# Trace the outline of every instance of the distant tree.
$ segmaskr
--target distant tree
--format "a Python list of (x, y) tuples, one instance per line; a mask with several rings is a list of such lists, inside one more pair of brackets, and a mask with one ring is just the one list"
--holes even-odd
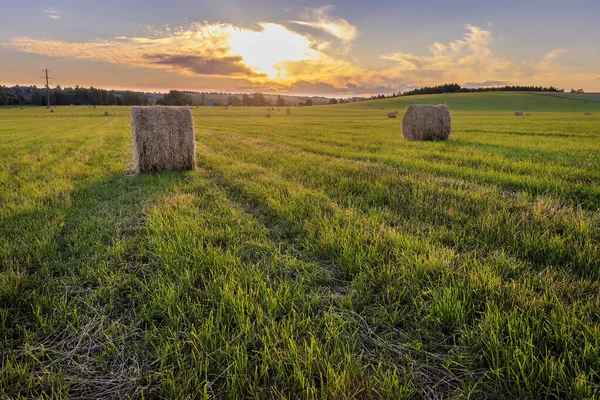
[(171, 90), (169, 93), (164, 95), (162, 100), (164, 105), (172, 106), (176, 106), (193, 105), (193, 100), (192, 96), (176, 90)]
[(313, 100), (309, 98), (305, 101), (305, 106), (312, 106), (313, 104)]
[(7, 102), (8, 98), (5, 90), (3, 86), (0, 86), (0, 106), (9, 104)]
[(38, 106), (42, 105), (42, 98), (41, 93), (37, 87), (33, 87), (31, 91), (31, 101), (32, 105)]
[(108, 94), (108, 105), (113, 106), (117, 104), (115, 92), (114, 91), (110, 91)]
[(275, 106), (280, 107), (285, 107), (285, 101), (282, 96), (278, 95), (277, 94), (276, 103), (275, 101)]
[(268, 103), (263, 94), (259, 92), (252, 94), (252, 105), (260, 107), (268, 105)]
[(199, 105), (204, 106), (205, 104), (205, 93), (202, 93), (201, 96), (201, 104)]
[(329, 99), (329, 104), (338, 104), (338, 100), (336, 98), (333, 98)]
[(242, 105), (245, 106), (250, 106), (252, 105), (252, 101), (251, 97), (247, 94), (243, 94), (242, 97)]

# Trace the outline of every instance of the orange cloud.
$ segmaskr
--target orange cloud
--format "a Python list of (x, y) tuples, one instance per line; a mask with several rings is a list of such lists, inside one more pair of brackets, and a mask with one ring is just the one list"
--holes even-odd
[(332, 8), (332, 6), (326, 6), (311, 11), (311, 15), (306, 16), (307, 21), (289, 21), (292, 23), (322, 30), (346, 43), (354, 41), (358, 35), (358, 31), (356, 27), (345, 20), (340, 18), (333, 18), (328, 15), (329, 12)]

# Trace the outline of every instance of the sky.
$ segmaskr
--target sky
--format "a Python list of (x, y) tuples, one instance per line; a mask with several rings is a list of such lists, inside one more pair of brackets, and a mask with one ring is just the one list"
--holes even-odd
[(414, 1), (394, 0), (352, 1), (282, 0), (222, 0), (210, 2), (202, 0), (140, 1), (30, 0), (26, 2), (4, 1), (0, 5), (0, 85), (42, 85), (42, 69), (50, 68), (53, 85), (153, 91), (182, 90), (230, 92), (262, 92), (343, 97), (381, 93), (387, 94), (423, 86), (455, 82), (465, 86), (532, 85), (600, 92), (600, 0), (506, 0), (493, 2), (477, 0)]

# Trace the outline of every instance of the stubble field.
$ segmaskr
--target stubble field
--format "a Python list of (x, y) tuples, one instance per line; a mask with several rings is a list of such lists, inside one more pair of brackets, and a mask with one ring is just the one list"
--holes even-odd
[[(282, 109), (265, 118), (266, 108), (195, 108), (198, 171), (132, 175), (130, 109), (125, 107), (58, 107), (52, 115), (44, 108), (0, 109), (0, 396), (62, 398), (324, 398), (593, 398), (600, 394), (600, 102), (518, 93), (490, 93), (411, 97), (333, 106), (292, 108), (291, 117)], [(448, 103), (454, 119), (451, 140), (444, 142), (407, 142), (400, 135), (401, 114), (408, 103)], [(400, 110), (398, 119), (387, 119), (387, 112)], [(513, 117), (516, 109), (532, 114), (528, 117)]]

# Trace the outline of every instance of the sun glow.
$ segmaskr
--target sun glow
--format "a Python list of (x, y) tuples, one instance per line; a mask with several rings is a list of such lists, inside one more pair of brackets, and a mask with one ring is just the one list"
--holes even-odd
[(271, 23), (260, 23), (262, 31), (253, 31), (231, 27), (229, 33), (231, 38), (229, 43), (231, 53), (239, 55), (243, 58), (244, 63), (259, 72), (264, 73), (271, 79), (280, 77), (281, 73), (280, 64), (284, 62), (314, 59), (319, 57), (319, 53), (311, 48), (311, 40), (301, 35), (287, 30), (284, 26)]

